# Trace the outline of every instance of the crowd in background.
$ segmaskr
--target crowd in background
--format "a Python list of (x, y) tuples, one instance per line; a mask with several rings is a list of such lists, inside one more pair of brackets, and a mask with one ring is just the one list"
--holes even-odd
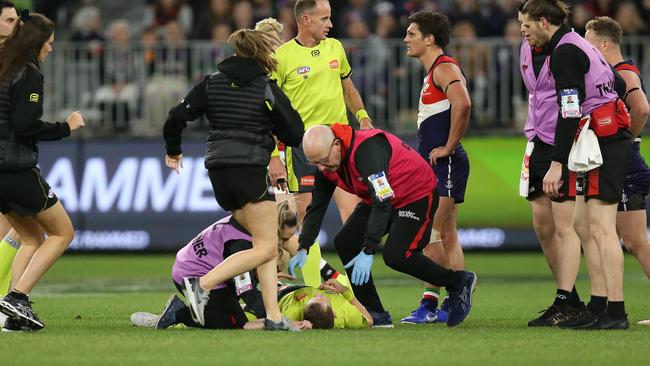
[[(229, 35), (239, 28), (253, 28), (256, 22), (267, 17), (276, 17), (284, 26), (284, 39), (291, 39), (297, 32), (293, 11), (294, 0), (114, 0), (108, 1), (86, 0), (15, 0), (18, 8), (26, 6), (57, 21), (57, 39), (78, 42), (85, 51), (77, 58), (94, 63), (100, 84), (86, 92), (82, 106), (92, 106), (102, 114), (97, 119), (109, 124), (109, 132), (156, 136), (167, 112), (204, 73), (216, 71), (215, 65), (232, 51), (224, 45)], [(333, 26), (329, 36), (347, 40), (346, 47), (354, 72), (353, 77), (379, 127), (392, 127), (385, 123), (395, 123), (396, 117), (387, 110), (389, 81), (407, 75), (399, 58), (406, 58), (399, 51), (408, 15), (423, 8), (444, 11), (450, 18), (452, 25), (452, 45), (449, 51), (459, 59), (468, 77), (474, 107), (474, 125), (480, 128), (488, 118), (495, 127), (517, 127), (516, 107), (512, 95), (519, 94), (512, 86), (520, 82), (516, 70), (516, 50), (521, 39), (516, 14), (519, 0), (396, 0), (331, 0)], [(650, 30), (650, 0), (586, 0), (571, 2), (571, 26), (583, 34), (586, 22), (594, 16), (609, 15), (621, 24), (624, 35), (648, 35)], [(404, 103), (399, 105), (400, 110), (415, 110), (419, 81), (409, 83)], [(188, 47), (188, 40), (203, 42), (212, 46), (210, 51), (197, 53), (195, 45)], [(504, 75), (496, 86), (490, 87), (487, 75), (495, 71)], [(493, 47), (486, 37), (502, 40), (498, 48)], [(138, 124), (128, 122), (137, 118)], [(405, 119), (413, 119), (407, 113)]]

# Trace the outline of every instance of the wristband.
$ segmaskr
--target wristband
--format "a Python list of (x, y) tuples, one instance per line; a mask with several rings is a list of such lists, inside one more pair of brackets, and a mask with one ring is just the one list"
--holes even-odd
[(276, 144), (274, 149), (272, 153), (271, 152), (271, 157), (278, 157), (280, 156), (280, 152), (278, 148), (277, 144)]
[(370, 118), (367, 111), (365, 109), (361, 109), (356, 112), (355, 116), (357, 120), (357, 121), (361, 121), (361, 119), (366, 118), (370, 119)]
[(347, 290), (342, 294), (345, 300), (347, 300), (349, 302), (353, 300), (355, 298), (353, 293), (348, 287)]

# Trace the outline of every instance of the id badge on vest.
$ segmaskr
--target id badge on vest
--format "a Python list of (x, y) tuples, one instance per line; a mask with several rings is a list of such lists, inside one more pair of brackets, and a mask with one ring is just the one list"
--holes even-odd
[(570, 89), (562, 89), (560, 92), (560, 104), (561, 116), (566, 119), (571, 118), (581, 118), (582, 116), (578, 92), (578, 88), (572, 88)]
[(249, 272), (245, 273), (235, 277), (234, 278), (236, 288), (236, 292), (237, 296), (239, 296), (243, 293), (253, 288), (252, 283), (251, 277)]
[(389, 200), (394, 197), (394, 193), (392, 189), (389, 184), (384, 172), (374, 174), (368, 177), (369, 182), (371, 183), (375, 191), (375, 195), (380, 202), (384, 202)]

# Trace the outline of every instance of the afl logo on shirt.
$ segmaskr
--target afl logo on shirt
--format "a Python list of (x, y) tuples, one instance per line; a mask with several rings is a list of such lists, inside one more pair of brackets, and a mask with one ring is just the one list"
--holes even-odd
[(302, 75), (307, 74), (311, 70), (309, 66), (304, 66), (300, 67), (296, 70), (297, 74)]
[(339, 68), (339, 65), (338, 60), (334, 59), (329, 62), (329, 66), (331, 69), (335, 69)]

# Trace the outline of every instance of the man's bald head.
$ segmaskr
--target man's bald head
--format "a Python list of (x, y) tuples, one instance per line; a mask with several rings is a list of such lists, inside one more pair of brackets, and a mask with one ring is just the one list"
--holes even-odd
[(337, 140), (333, 132), (329, 126), (318, 125), (310, 128), (306, 131), (303, 137), (302, 148), (309, 163), (316, 166), (321, 171), (327, 170), (334, 171), (338, 169), (341, 161), (341, 153), (340, 140)]
[(304, 133), (302, 145), (305, 154), (310, 161), (318, 161), (326, 158), (329, 151), (335, 138), (330, 126), (318, 125), (310, 128)]

